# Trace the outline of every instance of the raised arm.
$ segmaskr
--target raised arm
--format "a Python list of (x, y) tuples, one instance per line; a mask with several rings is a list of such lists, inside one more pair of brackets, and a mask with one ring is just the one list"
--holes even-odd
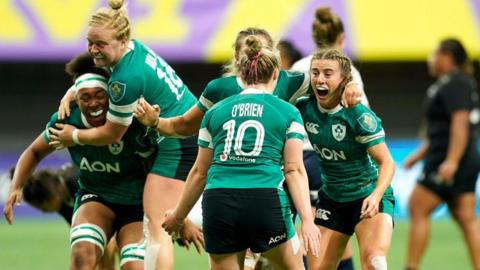
[(40, 161), (48, 155), (54, 151), (54, 149), (48, 145), (44, 137), (43, 139), (43, 134), (36, 138), (34, 142), (24, 151), (17, 162), (11, 185), (9, 195), (4, 207), (3, 211), (5, 218), (10, 225), (13, 223), (13, 206), (15, 203), (18, 204), (22, 201), (22, 189), (29, 177), (30, 177)]
[(165, 136), (174, 137), (187, 137), (192, 136), (198, 133), (204, 114), (205, 113), (196, 106), (191, 107), (189, 110), (182, 115), (168, 118), (159, 117), (160, 109), (157, 105), (151, 105), (142, 98), (140, 100), (134, 113), (135, 117), (144, 125), (157, 128), (156, 129), (159, 133)]

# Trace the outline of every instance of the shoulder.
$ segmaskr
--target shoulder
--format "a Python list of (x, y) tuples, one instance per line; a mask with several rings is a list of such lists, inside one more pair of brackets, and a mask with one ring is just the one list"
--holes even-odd
[(358, 104), (352, 108), (344, 109), (349, 121), (351, 122), (354, 127), (360, 128), (368, 132), (373, 132), (381, 128), (381, 119), (369, 108), (362, 104)]
[(207, 85), (205, 89), (205, 91), (214, 91), (218, 89), (221, 89), (233, 83), (236, 83), (236, 76), (230, 76), (226, 77), (222, 77), (211, 80)]

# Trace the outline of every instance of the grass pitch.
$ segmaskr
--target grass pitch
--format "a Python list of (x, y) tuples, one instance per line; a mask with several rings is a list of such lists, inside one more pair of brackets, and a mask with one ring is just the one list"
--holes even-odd
[[(0, 224), (0, 269), (19, 270), (27, 270), (34, 269), (39, 270), (68, 269), (69, 263), (69, 228), (62, 219), (48, 219), (44, 220), (36, 219), (16, 219), (14, 226), (8, 226), (3, 220)], [(450, 219), (432, 222), (431, 240), (426, 254), (422, 262), (421, 269), (449, 270), (454, 269), (471, 269), (466, 247), (458, 227)], [(405, 256), (408, 227), (407, 221), (397, 221), (388, 258), (389, 269), (396, 270), (402, 270)], [(176, 246), (176, 260), (175, 269), (184, 270), (208, 269), (208, 260), (206, 255), (199, 256), (192, 250), (188, 251)], [(358, 256), (355, 256), (356, 269), (360, 269), (358, 262)], [(357, 250), (353, 251), (358, 254)]]

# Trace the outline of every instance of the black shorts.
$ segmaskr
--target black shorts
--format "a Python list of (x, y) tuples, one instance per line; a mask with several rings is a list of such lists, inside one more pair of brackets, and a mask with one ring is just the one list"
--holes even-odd
[(203, 229), (206, 245), (205, 249), (208, 253), (217, 254), (222, 254), (238, 252), (250, 248), (253, 252), (258, 253), (264, 252), (276, 246), (285, 242), (295, 236), (295, 230), (294, 225), (291, 219), (290, 204), (284, 190), (265, 188), (243, 189), (225, 189), (209, 189), (204, 192), (202, 204), (203, 220)]
[(134, 222), (143, 222), (144, 213), (142, 204), (136, 205), (126, 205), (111, 203), (106, 201), (99, 195), (92, 193), (80, 188), (76, 195), (74, 210), (74, 214), (78, 208), (82, 205), (89, 202), (96, 202), (100, 203), (104, 205), (110, 209), (115, 213), (115, 218), (112, 228), (114, 232), (117, 232), (124, 226)]
[(311, 206), (315, 206), (317, 202), (318, 198), (318, 192), (322, 185), (321, 171), (320, 162), (317, 155), (314, 151), (303, 151), (303, 158), (305, 167), (307, 174), (309, 185)]
[[(329, 198), (324, 192), (320, 191), (319, 194), (319, 200), (317, 206), (315, 218), (315, 224), (319, 225), (344, 234), (351, 236), (354, 232), (356, 225), (361, 221), (360, 218), (362, 205), (364, 198), (349, 202), (337, 202)], [(385, 213), (390, 215), (393, 219), (395, 200), (390, 188), (382, 198), (379, 205), (379, 213)]]
[(468, 166), (460, 166), (455, 175), (452, 185), (446, 185), (438, 179), (437, 172), (436, 170), (424, 170), (418, 179), (418, 183), (431, 191), (437, 195), (443, 200), (447, 202), (455, 198), (464, 193), (475, 192), (476, 184), (479, 172), (478, 167), (479, 166), (472, 165)]

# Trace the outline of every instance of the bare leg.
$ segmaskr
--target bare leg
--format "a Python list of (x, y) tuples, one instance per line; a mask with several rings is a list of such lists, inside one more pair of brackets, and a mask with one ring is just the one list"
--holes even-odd
[(465, 193), (454, 199), (453, 203), (449, 203), (449, 207), (452, 214), (454, 218), (459, 225), (463, 233), (467, 245), (471, 260), (473, 268), (471, 269), (480, 270), (480, 228), (476, 216), (475, 212), (476, 206), (476, 198), (474, 192), (468, 192), (470, 193)]
[(421, 258), (425, 251), (429, 240), (430, 224), (430, 216), (434, 209), (439, 206), (442, 201), (438, 196), (426, 188), (418, 184), (417, 183), (410, 197), (409, 204), (409, 210), (411, 221), (410, 225), (409, 240), (407, 252), (406, 267), (408, 269), (418, 269)]
[(240, 252), (225, 254), (209, 254), (210, 264), (211, 269), (214, 270), (242, 270), (244, 266), (245, 255), (245, 251), (240, 251)]
[(145, 213), (149, 221), (147, 226), (148, 230), (148, 237), (146, 250), (145, 267), (146, 270), (169, 270), (173, 269), (174, 260), (172, 239), (165, 230), (161, 226), (163, 222), (166, 211), (175, 207), (182, 191), (184, 186), (184, 182), (180, 180), (165, 177), (154, 174), (149, 174), (146, 181), (143, 198)]
[(355, 231), (359, 245), (361, 259), (362, 269), (367, 270), (387, 270), (387, 263), (386, 259), (388, 251), (390, 247), (393, 228), (393, 222), (390, 215), (384, 213), (380, 213), (369, 219), (364, 219), (357, 224)]
[(319, 259), (309, 255), (309, 260), (307, 265), (308, 269), (315, 270), (336, 270), (338, 266), (346, 247), (347, 243), (351, 236), (320, 226), (318, 226), (322, 234), (320, 244), (320, 254)]

